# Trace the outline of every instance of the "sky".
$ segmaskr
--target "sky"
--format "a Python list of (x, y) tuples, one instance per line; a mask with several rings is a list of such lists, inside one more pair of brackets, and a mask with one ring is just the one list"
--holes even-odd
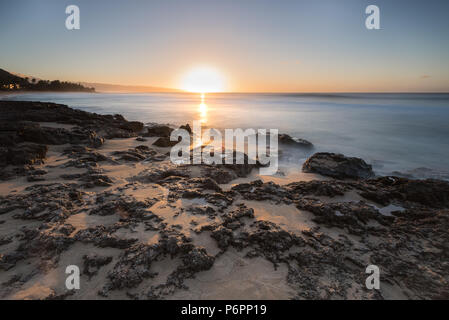
[[(198, 66), (206, 66), (218, 71), (225, 83), (223, 91), (247, 92), (449, 92), (449, 1), (445, 0), (293, 0), (121, 0), (22, 0), (12, 1), (0, 0), (0, 68), (41, 78), (129, 85), (140, 85), (179, 88), (184, 75)], [(368, 30), (365, 26), (365, 7), (376, 4), (380, 9), (380, 30)], [(65, 7), (74, 4), (80, 8), (80, 30), (67, 30)]]

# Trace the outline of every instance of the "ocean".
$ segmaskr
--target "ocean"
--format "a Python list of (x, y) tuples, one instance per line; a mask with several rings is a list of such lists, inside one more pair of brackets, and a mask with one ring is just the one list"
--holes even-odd
[(314, 144), (315, 149), (310, 151), (285, 152), (284, 165), (299, 167), (310, 154), (320, 151), (337, 152), (349, 156), (359, 157), (370, 163), (377, 174), (382, 175), (396, 174), (400, 173), (418, 178), (437, 178), (449, 180), (449, 94), (274, 94), (250, 94), (236, 93), (206, 94), (203, 100), (199, 94), (181, 93), (140, 93), (136, 94), (114, 93), (28, 93), (2, 96), (1, 99), (43, 101), (65, 104), (71, 107), (101, 114), (121, 114), (129, 120), (135, 120), (147, 123), (166, 123), (176, 125), (190, 123), (194, 120), (201, 120), (204, 126), (221, 129), (226, 128), (255, 128), (278, 129), (280, 133), (286, 133), (292, 136), (308, 140)]

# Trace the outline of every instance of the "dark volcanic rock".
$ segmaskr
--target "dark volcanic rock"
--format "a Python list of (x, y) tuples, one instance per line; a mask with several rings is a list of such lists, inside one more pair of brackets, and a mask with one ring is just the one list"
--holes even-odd
[(149, 127), (147, 128), (147, 132), (142, 136), (149, 137), (164, 137), (169, 138), (171, 133), (173, 130), (173, 129), (165, 125), (154, 125), (156, 126)]
[(88, 138), (88, 144), (90, 147), (97, 148), (101, 147), (104, 144), (105, 140), (103, 137), (98, 136), (96, 132), (90, 132)]
[(84, 268), (83, 273), (91, 277), (97, 274), (99, 269), (103, 266), (108, 264), (112, 261), (112, 257), (108, 256), (100, 256), (96, 254), (88, 254), (90, 255), (85, 255), (83, 256), (84, 264)]
[[(64, 105), (50, 103), (17, 101), (0, 101), (0, 145), (11, 147), (15, 146), (21, 142), (32, 142), (36, 143), (56, 145), (69, 143), (74, 144), (86, 144), (92, 147), (99, 148), (104, 142), (104, 137), (109, 138), (127, 138), (136, 136), (143, 128), (143, 124), (139, 122), (128, 122), (122, 116), (100, 115), (79, 110), (72, 109)], [(40, 126), (38, 122), (51, 122), (75, 125), (73, 129), (68, 130), (63, 128), (57, 128)]]
[(114, 248), (125, 249), (131, 247), (138, 239), (122, 239), (115, 236), (111, 235), (111, 231), (115, 231), (102, 226), (95, 227), (84, 229), (77, 232), (74, 238), (76, 241), (80, 241), (86, 243), (92, 243), (101, 248), (110, 247)]
[(234, 186), (230, 190), (238, 192), (246, 199), (251, 200), (259, 200), (257, 201), (270, 200), (278, 203), (281, 202), (285, 202), (289, 203), (289, 195), (284, 188), (272, 182), (263, 183), (261, 180), (257, 180), (250, 183), (245, 183)]
[(184, 267), (194, 273), (210, 269), (214, 263), (214, 257), (208, 255), (205, 249), (196, 247), (183, 257)]
[(45, 181), (45, 178), (41, 176), (37, 175), (30, 175), (27, 177), (27, 181), (29, 182), (32, 182)]
[(53, 258), (69, 248), (74, 243), (74, 239), (70, 238), (63, 234), (41, 231), (37, 229), (23, 229), (21, 239), (22, 240), (16, 250), (16, 251), (3, 255), (0, 254), (0, 269), (7, 270), (15, 266), (18, 261), (32, 257), (38, 257), (47, 260)]
[(366, 179), (374, 176), (371, 165), (367, 164), (363, 159), (352, 157), (347, 157), (341, 154), (329, 153), (321, 152), (323, 153), (316, 153), (309, 158), (304, 164), (302, 168), (304, 172), (317, 173), (325, 176), (329, 176), (338, 179), (343, 179), (347, 178), (354, 179)]
[(233, 180), (238, 178), (237, 174), (235, 172), (228, 169), (222, 168), (219, 166), (203, 166), (204, 169), (205, 167), (205, 175), (220, 184), (225, 184), (230, 182)]
[(312, 148), (313, 146), (314, 145), (310, 142), (304, 139), (296, 138), (292, 138), (290, 135), (286, 134), (279, 134), (278, 136), (278, 140), (280, 144), (282, 144), (296, 146), (308, 148)]
[(130, 161), (133, 162), (137, 162), (145, 160), (148, 161), (163, 161), (166, 157), (165, 155), (161, 154), (154, 150), (149, 148), (149, 147), (142, 145), (140, 145), (133, 149), (130, 149), (126, 151), (117, 151), (112, 154), (119, 156), (120, 156), (120, 160)]
[(41, 163), (43, 159), (45, 159), (48, 148), (48, 146), (31, 143), (22, 143), (24, 144), (17, 145), (13, 147), (0, 147), (0, 165), (4, 166), (9, 164), (14, 165), (19, 165)]
[(142, 131), (144, 127), (143, 124), (143, 123), (136, 121), (126, 121), (122, 116), (123, 122), (120, 126), (120, 128), (125, 130), (128, 131), (134, 132), (138, 132)]
[(6, 213), (18, 209), (22, 209), (13, 218), (42, 220), (50, 222), (61, 221), (68, 217), (73, 210), (84, 203), (82, 199), (82, 193), (76, 189), (71, 185), (61, 184), (53, 183), (55, 184), (42, 185), (38, 184), (32, 185), (26, 188), (27, 193), (23, 194), (12, 194), (3, 198), (0, 202), (0, 214)]
[(178, 128), (180, 129), (184, 129), (185, 130), (190, 134), (191, 134), (193, 133), (191, 128), (189, 124), (185, 124), (187, 125), (182, 125)]
[(349, 191), (350, 187), (343, 183), (343, 182), (331, 180), (329, 181), (323, 181), (314, 180), (310, 181), (306, 181), (294, 182), (289, 184), (285, 186), (286, 189), (296, 194), (301, 195), (305, 195), (326, 196), (328, 197), (343, 196), (346, 191)]
[[(250, 163), (253, 161), (250, 161), (248, 155), (243, 153), (237, 153), (237, 151), (233, 151), (233, 164), (226, 164), (222, 165), (223, 167), (231, 170), (235, 172), (235, 174), (239, 177), (245, 177), (250, 174), (252, 170), (256, 168), (260, 168), (262, 166), (258, 160), (254, 161), (256, 163)], [(240, 156), (241, 157), (243, 161), (242, 165), (237, 163)]]
[(171, 147), (177, 144), (179, 142), (177, 141), (171, 141), (169, 137), (161, 137), (152, 144), (159, 147)]
[(137, 285), (145, 278), (147, 278), (155, 275), (150, 272), (151, 263), (157, 258), (160, 253), (151, 247), (145, 245), (139, 244), (131, 247), (122, 254), (118, 262), (108, 274), (108, 278), (110, 282), (105, 289), (106, 292), (111, 289), (131, 288)]
[(104, 142), (104, 138), (98, 135), (95, 131), (78, 127), (69, 130), (62, 128), (57, 128), (41, 126), (37, 123), (27, 122), (19, 122), (16, 126), (16, 141), (24, 141), (50, 145), (73, 144), (87, 144), (92, 147), (99, 148)]
[(143, 129), (143, 124), (139, 122), (127, 122), (122, 116), (102, 115), (87, 112), (70, 108), (65, 105), (51, 103), (41, 102), (11, 101), (0, 101), (0, 122), (10, 122), (15, 123), (21, 121), (48, 122), (53, 122), (76, 125), (80, 127), (87, 128), (92, 127), (105, 129), (118, 129), (135, 134)]
[(388, 205), (393, 200), (405, 201), (418, 204), (432, 208), (445, 208), (449, 207), (449, 183), (445, 181), (429, 179), (423, 180), (414, 180), (389, 176), (387, 177), (381, 177), (374, 179), (365, 180), (363, 183), (356, 185), (357, 189), (361, 190), (360, 195), (367, 199), (371, 200), (384, 205)]
[(82, 185), (87, 188), (92, 188), (96, 186), (105, 187), (112, 186), (113, 182), (108, 176), (100, 174), (85, 174), (81, 179), (81, 180), (86, 182), (86, 183)]

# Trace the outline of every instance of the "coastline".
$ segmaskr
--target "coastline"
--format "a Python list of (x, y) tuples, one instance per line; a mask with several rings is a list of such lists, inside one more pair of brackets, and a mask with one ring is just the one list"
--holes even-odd
[[(229, 128), (270, 128), (274, 124), (280, 133), (286, 133), (293, 137), (306, 139), (314, 143), (315, 151), (333, 152), (361, 158), (370, 163), (377, 174), (401, 176), (411, 178), (431, 178), (449, 180), (449, 151), (446, 147), (446, 138), (449, 134), (445, 121), (449, 115), (446, 100), (434, 100), (428, 96), (414, 97), (409, 100), (399, 96), (379, 101), (360, 97), (349, 100), (343, 97), (337, 98), (313, 98), (309, 97), (297, 98), (287, 96), (229, 95), (215, 95), (206, 97), (205, 106), (200, 106), (200, 96), (192, 94), (94, 94), (44, 94), (40, 93), (5, 97), (0, 99), (13, 100), (46, 101), (68, 105), (76, 109), (103, 114), (120, 114), (128, 119), (148, 123), (168, 123), (172, 126), (179, 126), (185, 124), (185, 119), (201, 119), (206, 121), (204, 125), (218, 129)], [(289, 157), (285, 157), (282, 163), (295, 169), (298, 157), (303, 161), (312, 154), (305, 152), (292, 152)], [(255, 105), (253, 111), (244, 111), (247, 105)], [(376, 107), (377, 103), (384, 104), (384, 107)], [(417, 108), (416, 103), (422, 106)]]
[[(236, 171), (232, 169), (205, 165), (175, 166), (167, 156), (168, 148), (153, 145), (161, 136), (149, 134), (149, 129), (140, 123), (127, 121), (121, 116), (101, 116), (54, 104), (4, 101), (0, 103), (0, 119), (3, 124), (2, 139), (3, 165), (0, 186), (0, 297), (4, 299), (102, 299), (225, 299), (234, 298), (257, 299), (388, 299), (447, 298), (449, 283), (445, 254), (448, 245), (449, 183), (437, 180), (415, 180), (398, 177), (372, 177), (365, 179), (338, 179), (300, 171), (289, 177), (260, 177), (254, 170)], [(65, 267), (72, 264), (80, 266), (83, 289), (74, 291), (65, 289)], [(382, 275), (381, 290), (369, 290), (365, 287), (366, 267), (371, 264), (379, 265)]]

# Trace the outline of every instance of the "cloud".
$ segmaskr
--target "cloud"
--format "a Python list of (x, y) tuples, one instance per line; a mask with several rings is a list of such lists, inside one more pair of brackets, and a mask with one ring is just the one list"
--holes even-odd
[(421, 78), (419, 79), (427, 79), (432, 77), (429, 75), (423, 75), (419, 77)]

